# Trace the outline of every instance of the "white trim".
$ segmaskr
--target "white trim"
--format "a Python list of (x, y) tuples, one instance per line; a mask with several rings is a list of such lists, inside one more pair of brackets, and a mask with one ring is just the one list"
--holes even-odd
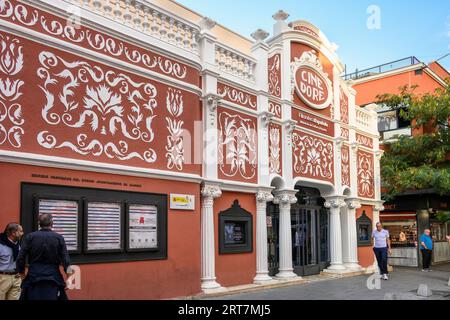
[(11, 151), (0, 150), (0, 161), (10, 163), (14, 163), (19, 164), (71, 170), (96, 172), (97, 173), (107, 173), (117, 175), (123, 175), (148, 178), (161, 179), (187, 182), (200, 183), (203, 181), (201, 176), (194, 174), (189, 174), (177, 172), (173, 172), (151, 169), (104, 163), (51, 156)]

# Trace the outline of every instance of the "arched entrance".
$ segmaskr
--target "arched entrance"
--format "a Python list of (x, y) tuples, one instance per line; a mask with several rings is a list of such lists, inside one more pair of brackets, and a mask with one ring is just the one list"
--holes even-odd
[[(318, 274), (329, 265), (329, 217), (328, 210), (324, 206), (325, 201), (321, 196), (318, 189), (302, 187), (297, 194), (298, 203), (291, 205), (291, 224), (292, 256), (294, 273), (301, 276)], [(279, 206), (273, 203), (269, 203), (267, 208), (268, 244), (268, 255), (269, 273), (272, 277), (278, 273), (279, 250)]]

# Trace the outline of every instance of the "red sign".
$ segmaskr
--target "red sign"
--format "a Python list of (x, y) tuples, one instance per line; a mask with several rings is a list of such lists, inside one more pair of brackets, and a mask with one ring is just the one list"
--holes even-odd
[(330, 104), (331, 97), (330, 93), (330, 89), (328, 84), (326, 78), (314, 69), (308, 66), (300, 66), (297, 70), (295, 75), (296, 81), (296, 85), (297, 93), (304, 102), (309, 106), (315, 109), (323, 109), (327, 108)]
[(326, 135), (332, 137), (334, 137), (335, 132), (334, 127), (334, 123), (331, 121), (321, 117), (312, 114), (292, 107), (292, 119), (296, 121), (298, 126), (312, 130)]

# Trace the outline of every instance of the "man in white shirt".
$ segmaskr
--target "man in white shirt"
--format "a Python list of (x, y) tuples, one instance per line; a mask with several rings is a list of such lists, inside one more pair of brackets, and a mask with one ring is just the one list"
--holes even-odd
[(376, 229), (372, 233), (372, 238), (374, 241), (374, 246), (373, 250), (375, 254), (380, 272), (380, 274), (384, 280), (388, 280), (388, 254), (391, 254), (391, 244), (388, 231), (382, 228), (382, 225), (379, 221), (376, 225)]

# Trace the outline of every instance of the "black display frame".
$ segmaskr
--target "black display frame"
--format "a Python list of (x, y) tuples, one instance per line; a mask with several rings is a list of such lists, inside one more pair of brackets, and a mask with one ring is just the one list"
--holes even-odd
[[(160, 236), (159, 225), (159, 213), (161, 204), (156, 203), (152, 204), (149, 204), (148, 201), (134, 201), (130, 202), (128, 200), (125, 204), (125, 216), (126, 222), (125, 226), (126, 236), (126, 241), (125, 245), (127, 253), (128, 252), (132, 252), (136, 253), (143, 252), (157, 252), (161, 249), (160, 239), (159, 234)], [(132, 205), (140, 205), (155, 206), (157, 209), (157, 231), (156, 229), (157, 235), (157, 247), (155, 248), (130, 248), (129, 242), (130, 240), (130, 226), (129, 222), (130, 216), (129, 207)]]
[[(246, 210), (241, 207), (238, 200), (235, 200), (230, 208), (226, 210), (219, 213), (219, 254), (230, 254), (253, 253), (253, 216), (250, 212)], [(225, 224), (230, 223), (236, 222), (246, 224), (244, 229), (245, 234), (244, 236), (245, 240), (243, 244), (225, 244)]]
[[(356, 221), (357, 242), (358, 247), (367, 247), (372, 245), (371, 235), (372, 231), (372, 221), (366, 214), (365, 210), (364, 210), (361, 215)], [(361, 240), (361, 227), (367, 227), (367, 240)]]
[[(79, 201), (79, 236), (82, 240), (78, 244), (79, 250), (76, 252), (69, 252), (72, 264), (86, 264), (143, 261), (156, 260), (168, 260), (168, 198), (167, 194), (161, 194), (115, 190), (85, 187), (65, 186), (50, 184), (45, 184), (21, 182), (21, 223), (26, 234), (37, 231), (37, 225), (38, 209), (36, 203), (36, 199), (49, 199), (73, 201)], [(84, 251), (86, 242), (85, 235), (87, 231), (85, 228), (85, 222), (87, 219), (87, 212), (85, 208), (88, 198), (90, 202), (121, 202), (123, 213), (121, 217), (121, 222), (122, 248), (121, 252), (111, 252), (111, 250), (103, 250), (94, 252), (90, 251)], [(158, 249), (127, 250), (129, 238), (128, 229), (128, 220), (127, 203), (149, 205), (157, 206), (158, 210), (157, 217), (157, 233)]]

